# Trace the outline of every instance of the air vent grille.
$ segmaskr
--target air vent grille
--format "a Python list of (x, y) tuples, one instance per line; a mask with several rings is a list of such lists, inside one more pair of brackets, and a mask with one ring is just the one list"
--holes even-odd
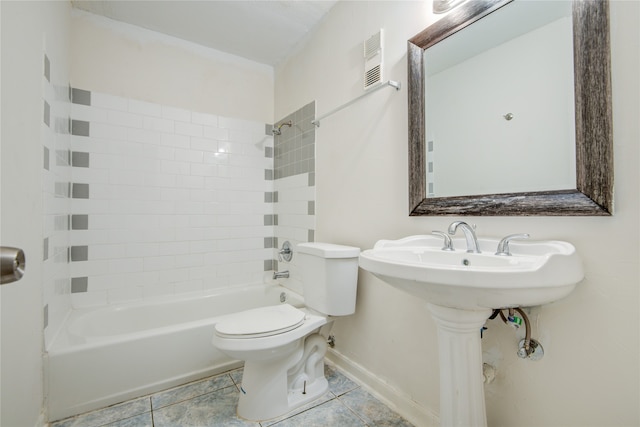
[(382, 30), (369, 38), (365, 41), (364, 46), (364, 57), (367, 58), (377, 53), (381, 49), (382, 43)]
[(364, 63), (364, 89), (366, 90), (376, 86), (383, 81), (383, 30), (381, 30), (364, 41), (363, 45)]
[(378, 65), (370, 69), (365, 71), (365, 89), (370, 87), (382, 81), (381, 74), (381, 65)]

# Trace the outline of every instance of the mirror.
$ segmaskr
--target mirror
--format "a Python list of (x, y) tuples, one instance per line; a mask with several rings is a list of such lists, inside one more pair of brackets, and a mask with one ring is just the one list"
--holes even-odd
[[(410, 215), (611, 215), (612, 209), (613, 169), (608, 5), (607, 0), (563, 2), (528, 2), (521, 0), (476, 0), (467, 2), (408, 41), (409, 131), (409, 183)], [(478, 79), (479, 75), (500, 75), (500, 70), (483, 70), (478, 61), (481, 50), (496, 55), (500, 49), (514, 49), (513, 45), (530, 36), (535, 20), (531, 11), (519, 12), (528, 3), (548, 4), (557, 8), (550, 21), (573, 21), (573, 47), (568, 40), (561, 51), (550, 51), (549, 45), (537, 52), (530, 48), (514, 47), (527, 54), (517, 62), (540, 63), (542, 56), (555, 55), (554, 65), (547, 70), (562, 70), (558, 62), (565, 62), (567, 71), (560, 71), (553, 89), (534, 100), (543, 87), (551, 85), (547, 79), (539, 90), (529, 93), (514, 87), (507, 91), (515, 95), (507, 101), (496, 96), (499, 88), (488, 86), (490, 78)], [(462, 103), (448, 100), (456, 90), (475, 99), (490, 98), (482, 105), (474, 105), (479, 126), (474, 130), (471, 119), (464, 119)], [(507, 30), (495, 31), (502, 15), (520, 31), (509, 35)], [(444, 79), (434, 79), (444, 68), (457, 69), (458, 75), (449, 72), (446, 78), (453, 86), (443, 84)], [(529, 106), (535, 104), (553, 113), (543, 118), (537, 117)], [(559, 33), (571, 34), (570, 28), (557, 27), (547, 38), (559, 40)], [(511, 65), (495, 57), (483, 60), (485, 64), (498, 63), (504, 69)], [(461, 56), (473, 43), (464, 40), (468, 33), (477, 49), (465, 58)], [(536, 155), (542, 160), (526, 173), (521, 165), (532, 163)], [(492, 185), (484, 183), (473, 188), (469, 185), (491, 176), (495, 178)], [(527, 80), (527, 86), (535, 86), (532, 77), (517, 72), (520, 81)], [(488, 140), (499, 140), (503, 137), (502, 146), (491, 148)], [(549, 180), (552, 164), (559, 178), (555, 181)], [(473, 170), (473, 162), (479, 162), (484, 169)], [(533, 177), (525, 183), (517, 180), (527, 175)], [(498, 104), (509, 105), (499, 114)], [(565, 13), (561, 10), (568, 5), (572, 8)], [(507, 80), (511, 72), (501, 74)], [(447, 121), (458, 125), (446, 127)], [(466, 73), (459, 73), (465, 67), (469, 67)]]
[(575, 186), (575, 161), (573, 73), (573, 38), (570, 1), (513, 1), (497, 12), (489, 15), (463, 30), (424, 50), (425, 78), (427, 197), (441, 197), (567, 189)]

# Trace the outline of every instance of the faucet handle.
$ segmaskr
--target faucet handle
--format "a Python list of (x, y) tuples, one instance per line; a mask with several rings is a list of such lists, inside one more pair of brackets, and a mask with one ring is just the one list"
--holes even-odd
[(495, 255), (502, 256), (511, 256), (509, 248), (509, 242), (513, 240), (521, 240), (530, 238), (529, 234), (523, 233), (525, 234), (515, 234), (509, 235), (503, 238), (499, 243)]
[(282, 247), (283, 248), (278, 251), (278, 259), (280, 262), (287, 261), (285, 262), (290, 262), (292, 258), (293, 254), (293, 251), (289, 242), (290, 241), (285, 241), (282, 246)]
[(443, 237), (444, 241), (444, 245), (442, 249), (444, 251), (454, 251), (454, 249), (452, 245), (452, 240), (450, 236), (446, 233), (439, 231), (432, 231), (432, 235)]

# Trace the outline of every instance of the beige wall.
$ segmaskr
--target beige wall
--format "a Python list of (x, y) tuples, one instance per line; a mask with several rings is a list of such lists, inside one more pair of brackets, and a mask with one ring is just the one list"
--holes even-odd
[[(616, 214), (612, 217), (577, 218), (573, 217), (482, 217), (465, 219), (477, 225), (479, 235), (498, 236), (525, 231), (537, 239), (561, 239), (575, 244), (585, 263), (586, 278), (569, 297), (556, 303), (530, 310), (535, 335), (545, 347), (545, 357), (539, 362), (522, 361), (515, 356), (520, 335), (498, 322), (493, 320), (483, 342), (484, 358), (498, 369), (495, 382), (485, 387), (489, 426), (627, 426), (639, 424), (639, 227), (639, 82), (639, 29), (640, 2), (611, 1)], [(275, 111), (277, 117), (315, 98), (319, 115), (362, 93), (362, 42), (380, 28), (385, 28), (386, 79), (400, 80), (404, 86), (400, 93), (386, 88), (323, 121), (316, 134), (317, 240), (370, 248), (378, 239), (391, 239), (443, 229), (455, 218), (408, 217), (407, 154), (406, 40), (436, 19), (429, 13), (430, 2), (339, 2), (299, 52), (276, 69)], [(419, 425), (430, 425), (431, 415), (438, 412), (438, 367), (435, 326), (423, 304), (360, 270), (357, 314), (338, 321), (334, 329), (339, 360), (371, 385), (386, 383), (396, 391), (385, 395)]]
[(272, 67), (147, 30), (80, 11), (74, 10), (71, 25), (72, 37), (71, 82), (73, 87), (182, 108), (194, 111), (269, 123), (273, 122), (273, 71)]

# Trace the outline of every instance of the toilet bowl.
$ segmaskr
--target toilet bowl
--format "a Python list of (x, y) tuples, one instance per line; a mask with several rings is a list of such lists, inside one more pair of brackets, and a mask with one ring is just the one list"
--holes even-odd
[(352, 314), (355, 310), (355, 302), (359, 248), (321, 243), (306, 243), (298, 245), (299, 264), (302, 277), (306, 308), (296, 308), (288, 304), (258, 308), (221, 317), (216, 325), (212, 343), (219, 350), (233, 358), (245, 361), (243, 376), (237, 412), (239, 416), (247, 420), (260, 421), (278, 417), (323, 395), (329, 389), (324, 373), (324, 358), (327, 348), (326, 338), (317, 333), (321, 327), (333, 321), (333, 316)]
[[(231, 357), (245, 361), (240, 398), (238, 404), (238, 415), (243, 418), (256, 421), (274, 418), (322, 395), (327, 391), (328, 385), (324, 375), (323, 359), (327, 346), (325, 339), (316, 333), (327, 321), (326, 317), (312, 314), (285, 304), (233, 314), (223, 319), (216, 326), (213, 345), (221, 351)], [(255, 326), (260, 332), (247, 334), (239, 333), (234, 335), (236, 325), (241, 323), (249, 327), (247, 317), (256, 320)], [(286, 326), (274, 327), (273, 331), (266, 331), (262, 319), (276, 319)]]

